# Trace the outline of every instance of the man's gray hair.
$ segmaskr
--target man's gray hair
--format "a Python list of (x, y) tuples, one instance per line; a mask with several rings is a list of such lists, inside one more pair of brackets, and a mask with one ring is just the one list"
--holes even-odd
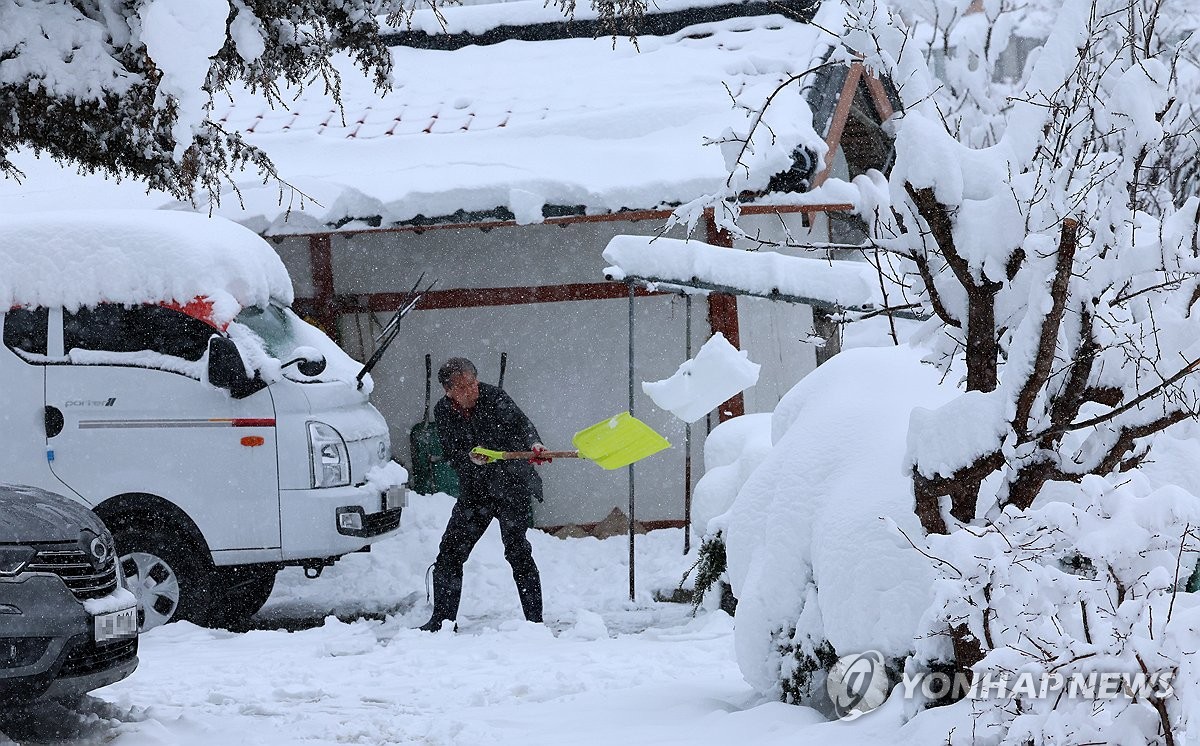
[(454, 375), (469, 373), (473, 376), (477, 376), (477, 370), (474, 364), (468, 359), (461, 357), (452, 357), (445, 362), (439, 369), (438, 374), (438, 381), (444, 389), (449, 386)]

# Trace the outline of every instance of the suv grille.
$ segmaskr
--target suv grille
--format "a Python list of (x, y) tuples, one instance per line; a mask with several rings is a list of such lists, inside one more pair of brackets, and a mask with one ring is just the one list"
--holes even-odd
[(71, 650), (59, 672), (59, 676), (66, 677), (80, 676), (108, 669), (132, 658), (137, 654), (138, 646), (137, 637), (99, 647), (89, 640), (81, 643)]
[(117, 581), (115, 557), (110, 555), (99, 569), (93, 566), (90, 555), (82, 550), (41, 550), (33, 560), (24, 569), (29, 572), (43, 572), (58, 575), (78, 599), (83, 600), (99, 598), (109, 595), (117, 588)]

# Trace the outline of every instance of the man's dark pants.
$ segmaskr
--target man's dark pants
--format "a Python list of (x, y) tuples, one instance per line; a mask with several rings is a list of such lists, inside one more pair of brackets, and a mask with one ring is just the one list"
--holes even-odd
[(530, 514), (528, 499), (522, 495), (520, 502), (476, 500), (469, 497), (461, 498), (455, 505), (441, 541), (433, 575), (434, 583), (434, 607), (433, 616), (435, 620), (452, 620), (456, 618), (461, 597), (463, 578), (463, 566), (474, 547), (494, 518), (499, 521), (505, 556), (511, 567), (525, 617), (528, 621), (542, 622), (542, 592), (539, 572), (532, 555), (531, 546), (526, 536)]

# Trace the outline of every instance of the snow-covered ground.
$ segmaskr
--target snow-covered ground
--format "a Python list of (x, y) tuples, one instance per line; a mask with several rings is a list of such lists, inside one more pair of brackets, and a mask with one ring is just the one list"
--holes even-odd
[[(638, 601), (628, 601), (627, 538), (561, 540), (530, 531), (546, 594), (546, 626), (529, 625), (520, 619), (516, 593), (494, 524), (467, 564), (460, 632), (429, 634), (412, 629), (428, 617), (424, 578), (452, 504), (448, 497), (414, 495), (399, 535), (338, 563), (317, 580), (306, 580), (298, 570), (286, 570), (254, 630), (244, 632), (212, 631), (183, 622), (155, 629), (141, 637), (140, 668), (130, 679), (96, 692), (74, 712), (53, 705), (0, 726), (15, 741), (139, 744), (425, 743), (429, 744), (648, 743), (794, 743), (796, 729), (819, 718), (807, 709), (763, 702), (742, 679), (732, 653), (732, 619), (720, 611), (703, 611), (694, 619), (687, 605), (653, 601), (653, 591), (673, 589), (692, 560), (682, 554), (683, 535), (675, 529), (637, 537)], [(321, 625), (293, 632), (269, 628), (281, 625), (296, 628)]]

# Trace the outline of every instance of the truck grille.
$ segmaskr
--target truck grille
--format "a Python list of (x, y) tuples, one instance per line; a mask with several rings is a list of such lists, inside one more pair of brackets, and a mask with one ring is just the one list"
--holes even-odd
[(41, 550), (33, 560), (24, 568), (29, 572), (43, 572), (58, 575), (78, 599), (83, 600), (101, 598), (113, 592), (117, 588), (116, 559), (110, 554), (99, 569), (94, 566), (89, 554), (81, 550)]
[(64, 662), (59, 674), (62, 677), (74, 677), (105, 670), (133, 658), (138, 652), (138, 638), (134, 638), (106, 645), (100, 646), (89, 640), (78, 644), (69, 654)]

